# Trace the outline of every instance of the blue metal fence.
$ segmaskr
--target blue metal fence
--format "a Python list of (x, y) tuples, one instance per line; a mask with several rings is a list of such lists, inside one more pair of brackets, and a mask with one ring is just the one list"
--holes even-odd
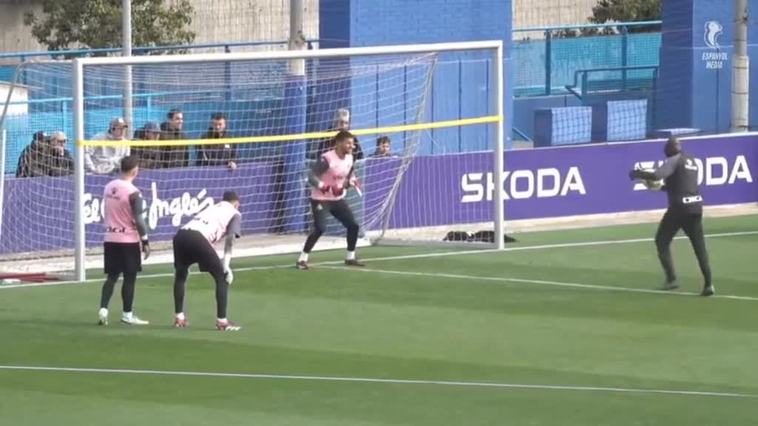
[[(515, 95), (518, 97), (548, 95), (566, 92), (566, 86), (571, 85), (576, 70), (589, 70), (599, 68), (612, 68), (632, 66), (657, 66), (659, 62), (659, 51), (661, 43), (661, 31), (642, 33), (632, 31), (636, 28), (660, 28), (661, 21), (645, 21), (641, 22), (563, 26), (535, 27), (514, 30), (514, 40), (512, 57)], [(566, 32), (575, 31), (586, 31), (594, 30), (599, 33), (566, 37)], [(521, 34), (540, 34), (540, 39), (518, 39)], [(612, 33), (606, 34), (609, 29), (614, 29)]]
[[(45, 60), (82, 57), (120, 53), (121, 48), (101, 48), (97, 49), (74, 49), (54, 51), (14, 52), (0, 52), (0, 60), (7, 65), (0, 65), (0, 81), (12, 81), (18, 64), (37, 59)], [(288, 41), (264, 41), (262, 42), (236, 42), (205, 44), (177, 45), (137, 47), (133, 48), (133, 55), (147, 55), (157, 53), (164, 53), (202, 50), (209, 51), (222, 51), (228, 53), (234, 50), (277, 46), (282, 47), (287, 46)], [(312, 49), (318, 46), (319, 40), (306, 40), (308, 49)]]
[[(581, 98), (594, 88), (612, 86), (621, 91), (648, 86), (657, 73), (661, 32), (633, 32), (634, 28), (660, 26), (660, 21), (645, 22), (514, 29), (514, 39), (523, 34), (539, 34), (539, 38), (514, 41), (511, 61), (514, 91), (517, 98), (571, 93), (570, 88)], [(4, 124), (12, 138), (9, 142), (8, 163), (13, 162), (34, 131), (42, 129), (70, 131), (70, 88), (68, 72), (57, 76), (58, 82), (45, 82), (45, 86), (59, 90), (30, 94), (29, 109), (35, 117)], [(437, 83), (427, 104), (427, 113), (430, 119), (455, 119), (470, 116), (466, 101), (476, 105), (475, 99), (463, 99), (471, 91), (461, 89), (470, 76), (486, 82), (487, 64), (468, 61), (444, 61), (438, 65), (435, 77)], [(436, 143), (422, 144), (432, 153), (468, 151), (485, 148), (487, 128), (441, 130), (430, 133)], [(135, 89), (135, 123), (162, 119), (169, 107), (176, 106), (181, 94), (160, 95), (165, 91), (157, 86)], [(208, 111), (214, 110), (229, 111), (234, 117), (239, 106), (230, 90), (235, 71), (220, 69), (220, 73), (228, 74), (227, 86), (219, 86), (214, 93), (216, 98), (193, 102), (202, 106), (194, 109), (191, 102), (181, 103), (187, 110)], [(135, 54), (147, 54), (158, 51), (216, 49), (228, 52), (234, 49), (287, 45), (285, 41), (232, 43), (177, 46), (140, 47), (134, 49)], [(20, 52), (0, 54), (0, 59), (15, 59), (20, 62), (35, 58), (70, 57), (120, 52), (118, 48), (109, 49), (73, 50), (54, 52)], [(103, 116), (87, 123), (104, 123), (112, 115), (119, 115), (117, 106), (120, 93), (93, 93), (98, 98)], [(270, 102), (281, 101), (274, 96), (268, 104), (259, 97), (248, 93), (236, 100), (248, 103), (241, 108), (250, 111), (260, 107), (262, 111), (271, 110)], [(606, 30), (614, 28), (612, 35), (605, 33), (564, 37), (568, 31)], [(356, 126), (382, 125), (377, 109), (375, 122), (361, 122), (361, 115), (355, 114)], [(189, 133), (196, 134), (208, 123), (204, 117)], [(0, 79), (9, 78), (8, 68), (0, 67)], [(230, 124), (251, 119), (240, 116), (230, 120)], [(85, 133), (91, 135), (102, 129), (88, 128)], [(311, 49), (319, 41), (311, 40), (308, 45)], [(445, 82), (438, 81), (441, 76), (445, 76)], [(219, 92), (227, 97), (218, 98)], [(518, 122), (510, 124), (518, 127)]]

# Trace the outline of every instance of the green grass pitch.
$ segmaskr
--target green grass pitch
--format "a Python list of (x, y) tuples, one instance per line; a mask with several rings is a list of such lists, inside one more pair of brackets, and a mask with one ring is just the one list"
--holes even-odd
[(702, 281), (688, 240), (677, 240), (673, 247), (681, 288), (675, 295), (654, 291), (663, 281), (651, 240), (655, 224), (522, 234), (505, 252), (473, 251), (456, 254), (429, 248), (377, 247), (358, 250), (369, 266), (364, 270), (340, 267), (341, 251), (313, 253), (311, 271), (294, 270), (295, 255), (234, 259), (235, 281), (230, 293), (230, 318), (244, 327), (239, 333), (220, 333), (213, 328), (215, 307), (210, 277), (191, 274), (186, 303), (190, 326), (184, 330), (172, 328), (172, 280), (169, 267), (148, 268), (137, 282), (136, 313), (152, 323), (145, 327), (120, 325), (120, 284), (111, 303), (111, 325), (95, 326), (101, 281), (97, 271), (89, 274), (98, 280), (86, 283), (38, 287), (0, 288), (0, 425), (650, 425), (755, 425), (758, 415), (758, 216), (705, 220), (708, 241), (718, 297), (697, 297)]

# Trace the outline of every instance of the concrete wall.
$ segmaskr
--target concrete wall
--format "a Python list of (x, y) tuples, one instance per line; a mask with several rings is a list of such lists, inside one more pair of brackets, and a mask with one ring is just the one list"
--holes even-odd
[(23, 18), (24, 12), (32, 8), (36, 8), (36, 1), (30, 0), (26, 1), (22, 0), (2, 0), (0, 3), (0, 36), (0, 52), (30, 51), (41, 50), (45, 49), (32, 38), (29, 28), (23, 25)]
[[(360, 0), (321, 0), (320, 13), (320, 34), (324, 41), (322, 47), (362, 46), (444, 42), (499, 39), (505, 41), (505, 98), (504, 105), (506, 122), (510, 124), (512, 113), (512, 67), (507, 65), (510, 60), (511, 6), (508, 0), (386, 0), (379, 2)], [(469, 52), (462, 54), (440, 54), (432, 80), (432, 87), (425, 104), (426, 109), (423, 120), (441, 121), (462, 118), (478, 117), (491, 114), (492, 81), (490, 64), (491, 56)], [(470, 126), (463, 129), (436, 129), (422, 135), (421, 153), (457, 152), (461, 150), (487, 149), (492, 144), (492, 126)], [(372, 103), (357, 99), (361, 92), (353, 89), (351, 107), (355, 113), (352, 119), (355, 127), (369, 126), (374, 116), (370, 108), (361, 108)], [(315, 112), (317, 122), (326, 122), (334, 113), (333, 99), (345, 99), (350, 95), (331, 91), (314, 104), (320, 109)], [(403, 98), (403, 85), (396, 86), (397, 94), (386, 88), (380, 90), (380, 103)], [(402, 118), (415, 122), (415, 113)], [(395, 125), (402, 120), (396, 118), (394, 123), (382, 123)], [(329, 64), (327, 71), (335, 67)]]
[[(196, 12), (195, 19), (191, 27), (197, 34), (196, 43), (203, 44), (208, 43), (256, 41), (267, 41), (286, 40), (289, 36), (289, 10), (290, 0), (252, 0), (248, 1), (232, 0), (190, 0)], [(319, 4), (318, 0), (304, 0), (304, 32), (307, 39), (315, 39), (319, 38), (318, 25)]]
[[(590, 23), (587, 18), (592, 15), (592, 7), (597, 4), (597, 0), (513, 0), (513, 29), (519, 29), (532, 27), (584, 24)], [(540, 33), (526, 32), (518, 32), (514, 34), (514, 39), (532, 38), (532, 39), (545, 37)]]
[[(190, 0), (195, 10), (195, 16), (191, 27), (197, 34), (195, 42), (199, 44), (229, 42), (287, 40), (289, 33), (289, 0)], [(29, 27), (23, 25), (23, 14), (33, 8), (39, 10), (39, 0), (0, 0), (0, 52), (40, 51), (46, 49), (32, 38)], [(304, 0), (304, 31), (307, 38), (318, 39), (318, 0)], [(169, 3), (176, 0), (168, 0)]]
[[(287, 38), (289, 25), (289, 0), (190, 0), (197, 13), (191, 28), (197, 32), (197, 43), (211, 43), (227, 41), (273, 40), (283, 40)], [(513, 28), (521, 28), (539, 26), (586, 23), (597, 0), (513, 0)], [(35, 42), (31, 36), (28, 28), (23, 25), (23, 12), (31, 7), (38, 7), (38, 0), (0, 0), (0, 26), (3, 30), (0, 34), (0, 52), (26, 51), (43, 50), (42, 46)], [(319, 0), (305, 0), (304, 27), (306, 37), (315, 39), (319, 37)], [(517, 38), (528, 35), (516, 33)], [(381, 2), (371, 1), (377, 5), (381, 7)]]

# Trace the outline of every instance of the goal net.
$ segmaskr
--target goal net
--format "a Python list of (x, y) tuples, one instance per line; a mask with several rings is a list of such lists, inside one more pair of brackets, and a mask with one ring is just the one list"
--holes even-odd
[[(397, 237), (413, 240), (441, 240), (458, 225), (472, 222), (492, 225), (493, 209), (465, 213), (450, 208), (449, 197), (461, 197), (460, 178), (444, 179), (462, 162), (478, 162), (491, 171), (499, 121), (496, 82), (492, 69), (497, 50), (494, 42), (479, 47), (451, 44), (455, 49), (413, 47), (341, 49), (332, 56), (328, 50), (316, 51), (188, 55), (123, 58), (88, 58), (71, 63), (37, 64), (24, 68), (21, 82), (45, 108), (32, 108), (23, 116), (4, 116), (4, 127), (30, 135), (40, 129), (48, 134), (38, 151), (57, 156), (51, 135), (71, 137), (67, 147), (77, 166), (71, 169), (55, 156), (44, 162), (59, 170), (45, 176), (5, 178), (0, 250), (8, 269), (76, 270), (80, 279), (86, 267), (101, 267), (102, 223), (102, 188), (118, 174), (118, 160), (128, 153), (140, 157), (140, 173), (135, 182), (147, 203), (146, 217), (154, 253), (150, 262), (171, 262), (170, 241), (177, 229), (199, 211), (219, 200), (224, 191), (233, 190), (241, 196), (244, 237), (236, 254), (251, 255), (299, 251), (312, 224), (307, 179), (308, 166), (332, 146), (332, 138), (338, 129), (348, 129), (357, 136), (356, 170), (361, 190), (349, 189), (346, 198), (361, 227), (362, 245)], [(343, 227), (333, 219), (316, 249), (345, 247)], [(18, 158), (25, 144), (6, 145), (8, 156)]]

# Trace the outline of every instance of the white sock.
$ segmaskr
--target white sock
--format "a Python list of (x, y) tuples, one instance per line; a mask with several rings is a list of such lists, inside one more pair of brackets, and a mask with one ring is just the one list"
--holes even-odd
[(217, 318), (217, 322), (224, 323), (228, 322), (227, 318)]
[(309, 254), (310, 253), (302, 252), (301, 253), (298, 260), (300, 262), (308, 262)]
[(181, 313), (177, 313), (176, 315), (176, 319), (183, 320), (185, 319), (185, 315), (182, 311)]
[(355, 251), (347, 251), (346, 260), (355, 260)]
[(128, 318), (132, 317), (133, 313), (131, 312), (123, 312), (123, 316)]

